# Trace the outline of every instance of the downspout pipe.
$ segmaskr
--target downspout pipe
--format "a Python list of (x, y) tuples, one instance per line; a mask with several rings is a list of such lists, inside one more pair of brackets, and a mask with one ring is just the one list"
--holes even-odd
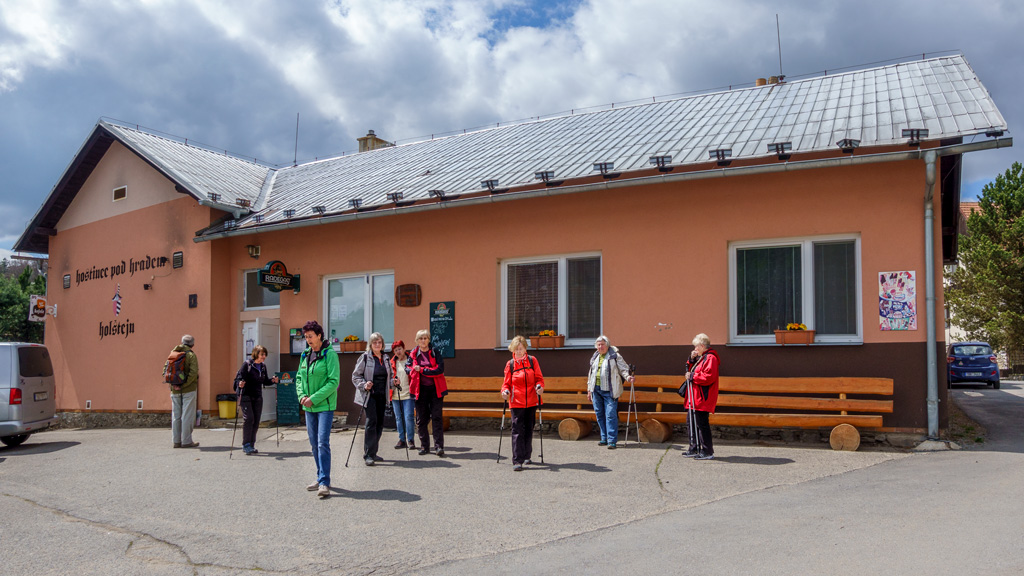
[(936, 324), (935, 301), (936, 282), (934, 236), (934, 190), (936, 178), (936, 165), (937, 153), (932, 149), (924, 154), (926, 184), (924, 202), (925, 264), (926, 318), (925, 328), (927, 363), (927, 406), (928, 438), (932, 440), (938, 439), (939, 409), (936, 348)]

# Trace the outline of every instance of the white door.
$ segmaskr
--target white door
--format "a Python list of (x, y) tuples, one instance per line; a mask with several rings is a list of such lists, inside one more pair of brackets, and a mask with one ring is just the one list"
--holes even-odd
[[(268, 373), (273, 377), (280, 369), (280, 321), (276, 318), (259, 318), (255, 320), (243, 322), (242, 333), (242, 361), (250, 357), (253, 349), (257, 344), (264, 346), (269, 351), (265, 362)], [(262, 391), (264, 400), (261, 421), (276, 420), (276, 387), (267, 387)]]

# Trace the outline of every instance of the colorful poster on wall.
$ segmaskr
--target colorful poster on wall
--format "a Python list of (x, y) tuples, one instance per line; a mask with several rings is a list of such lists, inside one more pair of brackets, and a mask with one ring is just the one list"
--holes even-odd
[(879, 274), (879, 327), (880, 331), (917, 330), (916, 297), (916, 271), (900, 271), (898, 272), (883, 272)]

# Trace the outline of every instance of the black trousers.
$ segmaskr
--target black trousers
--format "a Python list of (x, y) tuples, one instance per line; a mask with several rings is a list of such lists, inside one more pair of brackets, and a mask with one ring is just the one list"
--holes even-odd
[(365, 407), (366, 416), (364, 440), (364, 458), (368, 456), (370, 457), (377, 456), (379, 446), (379, 442), (384, 428), (384, 415), (387, 404), (386, 394), (370, 394)]
[(416, 419), (421, 448), (430, 448), (430, 437), (428, 431), (428, 421), (432, 424), (434, 436), (434, 447), (443, 449), (444, 444), (443, 419), (443, 398), (437, 397), (436, 386), (421, 386), (416, 403)]
[(512, 408), (511, 434), (512, 444), (512, 458), (513, 464), (521, 464), (532, 457), (532, 444), (533, 432), (536, 416), (537, 406), (525, 408)]
[(700, 452), (710, 454), (714, 454), (712, 436), (709, 421), (710, 413), (694, 409), (693, 414), (694, 425), (689, 427), (690, 438), (689, 440), (691, 449), (695, 448)]
[(256, 436), (262, 414), (263, 400), (262, 396), (254, 397), (243, 395), (240, 398), (239, 406), (243, 419), (243, 444), (254, 444), (256, 440)]

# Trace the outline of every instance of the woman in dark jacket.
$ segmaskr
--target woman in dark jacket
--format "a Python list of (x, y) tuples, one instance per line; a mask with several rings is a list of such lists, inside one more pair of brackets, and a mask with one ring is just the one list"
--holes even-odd
[(528, 355), (526, 338), (517, 335), (510, 344), (509, 349), (514, 358), (506, 364), (501, 392), (503, 398), (509, 399), (512, 415), (512, 458), (514, 471), (521, 471), (524, 464), (531, 464), (533, 428), (538, 405), (542, 404), (541, 395), (544, 389), (544, 379), (536, 358)]
[(701, 332), (692, 341), (694, 348), (687, 363), (686, 381), (688, 385), (685, 406), (693, 416), (693, 422), (689, 427), (690, 437), (688, 450), (683, 453), (683, 457), (693, 457), (699, 460), (711, 460), (714, 454), (709, 417), (715, 410), (717, 402), (719, 385), (719, 360), (716, 352), (711, 348), (709, 337)]
[(384, 415), (388, 400), (388, 394), (392, 378), (392, 369), (389, 357), (384, 351), (384, 342), (381, 334), (376, 332), (370, 335), (366, 350), (359, 358), (352, 374), (352, 382), (356, 389), (355, 401), (364, 407), (366, 415), (364, 441), (364, 461), (367, 466), (372, 466), (374, 462), (384, 460), (378, 454), (379, 443), (384, 427)]
[(435, 452), (440, 457), (444, 457), (443, 440), (443, 398), (447, 393), (443, 358), (430, 345), (430, 335), (428, 330), (419, 330), (416, 336), (417, 348), (411, 351), (405, 368), (410, 375), (410, 392), (416, 399), (416, 420), (421, 444), (419, 454), (424, 455), (429, 453), (430, 439), (427, 427), (429, 421), (432, 425), (435, 442)]
[(269, 377), (265, 363), (267, 355), (267, 349), (261, 345), (255, 345), (251, 355), (239, 369), (234, 380), (234, 388), (239, 397), (239, 405), (243, 418), (243, 450), (246, 455), (258, 454), (258, 450), (254, 446), (257, 432), (261, 418), (263, 405), (262, 388), (266, 385), (277, 382), (277, 377)]

